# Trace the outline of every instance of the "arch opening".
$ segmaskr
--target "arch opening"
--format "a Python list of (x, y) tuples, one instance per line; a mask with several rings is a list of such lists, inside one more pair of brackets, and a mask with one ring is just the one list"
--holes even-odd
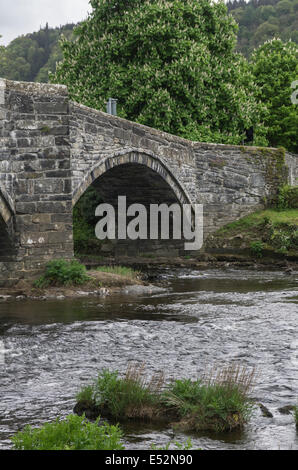
[[(184, 239), (173, 239), (173, 213), (169, 211), (169, 239), (161, 239), (161, 215), (159, 215), (159, 230), (157, 239), (150, 239), (151, 222), (150, 217), (150, 204), (165, 204), (169, 207), (175, 204), (181, 207), (186, 199), (181, 190), (176, 190), (166, 174), (161, 174), (148, 166), (137, 162), (128, 162), (109, 168), (93, 180), (89, 187), (74, 206), (74, 234), (75, 254), (81, 256), (85, 255), (94, 256), (109, 256), (117, 258), (124, 256), (134, 257), (173, 256), (180, 256), (184, 250)], [(118, 196), (125, 196), (127, 208), (133, 204), (142, 204), (146, 210), (147, 239), (125, 240), (117, 238), (118, 228)], [(100, 241), (95, 238), (95, 226), (100, 218), (95, 216), (95, 209), (99, 203), (109, 204), (115, 209), (116, 231), (116, 239)], [(127, 216), (127, 224), (136, 216)], [(88, 234), (93, 238), (88, 239)]]

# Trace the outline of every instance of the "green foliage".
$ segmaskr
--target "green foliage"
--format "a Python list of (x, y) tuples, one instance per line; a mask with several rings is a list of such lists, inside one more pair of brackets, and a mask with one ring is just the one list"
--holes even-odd
[(93, 396), (93, 386), (91, 385), (89, 385), (84, 387), (77, 393), (76, 398), (78, 402), (89, 402), (89, 403), (93, 402), (94, 397)]
[(297, 136), (298, 122), (298, 105), (291, 103), (291, 96), (294, 90), (291, 87), (292, 83), (298, 79), (298, 45), (290, 41), (285, 43), (279, 39), (275, 39), (267, 42), (254, 51), (251, 58), (251, 65), (256, 84), (258, 88), (257, 97), (263, 104), (267, 106), (269, 112), (264, 120), (267, 130), (266, 136), (270, 145), (274, 147), (283, 146), (288, 150), (298, 153), (298, 140)]
[(6, 47), (0, 48), (0, 77), (8, 79), (22, 81), (27, 81), (48, 82), (48, 71), (54, 72), (56, 68), (56, 62), (62, 60), (62, 52), (58, 42), (62, 33), (70, 39), (72, 35), (73, 24), (69, 24), (62, 27), (53, 29), (48, 27), (48, 25), (44, 28), (37, 32), (16, 38)]
[(148, 382), (142, 375), (143, 371), (142, 366), (133, 366), (128, 369), (124, 378), (119, 378), (117, 371), (113, 372), (106, 370), (101, 371), (91, 388), (86, 386), (79, 394), (77, 406), (84, 408), (85, 405), (106, 417), (121, 421), (131, 419), (154, 420), (172, 422), (176, 420), (178, 426), (182, 425), (186, 430), (195, 430), (204, 429), (220, 431), (242, 427), (250, 416), (252, 405), (247, 393), (252, 385), (254, 372), (247, 372), (246, 368), (234, 367), (224, 369), (213, 379), (208, 382), (204, 382), (200, 380), (192, 381), (188, 379), (178, 380), (164, 388), (164, 374), (156, 374)]
[(107, 410), (109, 415), (110, 415), (115, 419), (122, 419), (126, 417), (128, 413), (132, 413), (134, 409), (136, 414), (145, 407), (151, 407), (157, 404), (158, 400), (158, 397), (152, 393), (148, 387), (140, 380), (129, 377), (119, 378), (118, 371), (112, 372), (105, 369), (99, 373), (99, 375), (95, 384), (93, 394), (96, 406)]
[(188, 379), (176, 380), (163, 395), (163, 399), (167, 406), (177, 408), (181, 416), (188, 420), (190, 425), (196, 430), (206, 428), (222, 431), (234, 426), (235, 422), (240, 425), (247, 421), (250, 416), (252, 409), (252, 405), (250, 401), (237, 383), (231, 384), (220, 383), (204, 384), (200, 381), (192, 381)]
[(45, 274), (35, 281), (35, 286), (39, 288), (44, 288), (50, 286), (57, 286), (78, 285), (82, 284), (89, 280), (89, 278), (86, 273), (86, 267), (75, 260), (67, 261), (62, 259), (58, 259), (52, 261), (47, 264)]
[(90, 253), (94, 254), (95, 250), (99, 251), (101, 247), (101, 241), (96, 238), (95, 231), (95, 227), (98, 220), (95, 216), (95, 209), (102, 201), (100, 195), (91, 185), (76, 204), (73, 210), (73, 226), (74, 248), (76, 254), (86, 254)]
[(277, 198), (277, 209), (279, 210), (292, 209), (298, 209), (298, 187), (293, 187), (289, 185), (282, 186), (279, 190)]
[(250, 247), (251, 250), (253, 254), (257, 256), (259, 258), (261, 258), (263, 254), (264, 246), (263, 242), (259, 240), (251, 242)]
[(298, 404), (294, 409), (294, 416), (297, 429), (298, 429)]
[(97, 271), (115, 274), (120, 275), (134, 279), (137, 279), (140, 273), (131, 268), (122, 266), (101, 266), (96, 268)]
[(19, 432), (11, 438), (14, 445), (14, 450), (120, 450), (125, 449), (121, 443), (122, 433), (118, 426), (113, 426), (106, 423), (99, 425), (99, 419), (95, 422), (88, 422), (85, 418), (74, 415), (69, 415), (66, 419), (62, 421), (58, 419), (52, 423), (47, 423), (38, 429), (34, 429), (30, 426), (26, 426), (22, 432)]
[(278, 0), (231, 0), (226, 3), (229, 10), (239, 25), (238, 40), (237, 49), (243, 53), (247, 57), (250, 55), (254, 48), (275, 37), (278, 37), (285, 41), (291, 39), (298, 44), (298, 31), (297, 22), (298, 4), (297, 0), (282, 0), (278, 2)]
[(58, 66), (53, 82), (67, 84), (72, 99), (96, 109), (105, 110), (105, 103), (109, 97), (117, 98), (119, 116), (194, 140), (241, 144), (247, 129), (255, 125), (256, 143), (266, 143), (261, 119), (266, 108), (254, 99), (256, 91), (252, 75), (245, 59), (234, 51), (236, 40), (237, 26), (222, 0), (216, 3), (209, 0), (172, 0), (166, 1), (154, 0), (90, 0), (93, 10), (90, 16), (74, 30), (76, 41), (63, 40), (61, 45), (65, 59)]

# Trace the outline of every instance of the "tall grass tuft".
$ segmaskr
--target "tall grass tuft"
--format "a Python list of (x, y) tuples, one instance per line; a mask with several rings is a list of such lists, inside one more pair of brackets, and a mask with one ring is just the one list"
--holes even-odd
[(166, 422), (175, 422), (179, 427), (189, 431), (209, 430), (214, 431), (228, 431), (238, 428), (242, 428), (249, 418), (253, 408), (249, 395), (254, 385), (255, 377), (255, 370), (250, 371), (245, 367), (234, 365), (222, 369), (214, 368), (208, 371), (202, 378), (195, 381), (188, 379), (177, 380), (166, 386), (164, 373), (160, 372), (149, 377), (145, 372), (145, 365), (132, 363), (128, 366), (125, 376), (120, 378), (117, 371), (112, 372), (106, 369), (100, 372), (97, 379), (92, 386), (85, 387), (77, 396), (78, 402), (75, 410), (82, 412), (94, 412), (115, 420), (124, 421), (132, 419)]
[(140, 276), (139, 272), (132, 269), (132, 268), (121, 266), (101, 266), (96, 268), (97, 271), (108, 273), (115, 274), (131, 278), (132, 279), (136, 279)]
[(201, 380), (192, 381), (188, 379), (177, 380), (169, 386), (163, 397), (166, 406), (177, 410), (182, 419), (179, 426), (188, 430), (211, 430), (219, 432), (243, 427), (250, 417), (253, 407), (252, 403), (249, 397), (249, 393), (253, 388), (255, 376), (255, 370), (249, 371), (246, 367), (242, 367), (235, 365), (221, 369), (213, 369), (206, 374)]
[(103, 410), (108, 415), (115, 419), (123, 420), (124, 419), (151, 419), (158, 411), (158, 407), (159, 397), (157, 393), (157, 386), (161, 386), (161, 380), (160, 376), (153, 376), (148, 383), (144, 371), (145, 365), (132, 364), (128, 366), (124, 379), (118, 376), (118, 371), (111, 372), (108, 370), (101, 371), (94, 386), (94, 399), (96, 406)]

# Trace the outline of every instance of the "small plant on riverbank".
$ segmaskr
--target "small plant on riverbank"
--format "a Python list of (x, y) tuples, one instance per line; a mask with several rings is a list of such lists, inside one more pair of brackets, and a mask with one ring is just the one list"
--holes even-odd
[(43, 275), (36, 281), (34, 285), (39, 288), (44, 288), (50, 286), (62, 286), (79, 285), (83, 284), (89, 280), (86, 270), (85, 266), (81, 264), (76, 260), (68, 261), (61, 259), (51, 261), (47, 264), (45, 274)]
[(98, 271), (108, 273), (115, 274), (131, 278), (132, 279), (136, 279), (139, 277), (140, 273), (136, 271), (131, 268), (122, 266), (101, 266), (95, 269)]
[(124, 378), (120, 378), (117, 371), (103, 370), (92, 386), (85, 387), (77, 396), (78, 403), (75, 408), (75, 412), (99, 415), (119, 421), (136, 420), (151, 421), (169, 423), (174, 422), (178, 428), (189, 431), (209, 430), (214, 431), (227, 431), (242, 428), (249, 418), (252, 410), (252, 403), (248, 395), (253, 383), (254, 371), (249, 372), (244, 368), (233, 366), (201, 380), (193, 381), (189, 379), (176, 380), (165, 388), (163, 373), (155, 374), (149, 381), (144, 374), (144, 366), (130, 365)]
[(84, 416), (80, 417), (76, 415), (69, 415), (66, 419), (62, 421), (58, 419), (54, 422), (45, 424), (40, 428), (34, 429), (30, 426), (26, 426), (24, 430), (11, 437), (15, 450), (120, 450), (125, 449), (121, 443), (122, 433), (119, 427), (104, 423), (99, 426), (99, 419), (95, 422), (90, 422), (86, 420)]
[(263, 242), (258, 240), (256, 241), (251, 242), (250, 247), (251, 250), (253, 254), (259, 258), (261, 258), (263, 254), (264, 246)]
[(276, 206), (278, 210), (283, 211), (281, 210), (292, 209), (298, 209), (298, 188), (296, 185), (295, 187), (288, 185), (284, 185), (284, 186), (280, 188), (277, 197)]

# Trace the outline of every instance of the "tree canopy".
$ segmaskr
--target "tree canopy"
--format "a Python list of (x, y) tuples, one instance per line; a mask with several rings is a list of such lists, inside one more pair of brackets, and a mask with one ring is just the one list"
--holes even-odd
[[(53, 81), (66, 84), (73, 99), (94, 108), (105, 110), (105, 103), (109, 97), (117, 98), (120, 116), (169, 132), (198, 140), (238, 143), (242, 141), (245, 130), (261, 120), (263, 110), (254, 99), (255, 86), (246, 60), (234, 51), (237, 38), (237, 25), (222, 1), (215, 3), (209, 0), (96, 0), (90, 0), (93, 10), (88, 18), (74, 30), (76, 41), (63, 39), (61, 45), (65, 59), (58, 65)], [(262, 127), (259, 123), (257, 139), (262, 143)]]
[(298, 152), (298, 105), (292, 103), (291, 96), (294, 90), (291, 86), (294, 81), (298, 80), (298, 45), (292, 41), (284, 42), (278, 38), (267, 42), (254, 51), (251, 59), (252, 69), (255, 77), (255, 81), (258, 86), (258, 97), (267, 107), (269, 112), (264, 120), (267, 127), (267, 135), (270, 145), (275, 146), (282, 146), (291, 151)]

